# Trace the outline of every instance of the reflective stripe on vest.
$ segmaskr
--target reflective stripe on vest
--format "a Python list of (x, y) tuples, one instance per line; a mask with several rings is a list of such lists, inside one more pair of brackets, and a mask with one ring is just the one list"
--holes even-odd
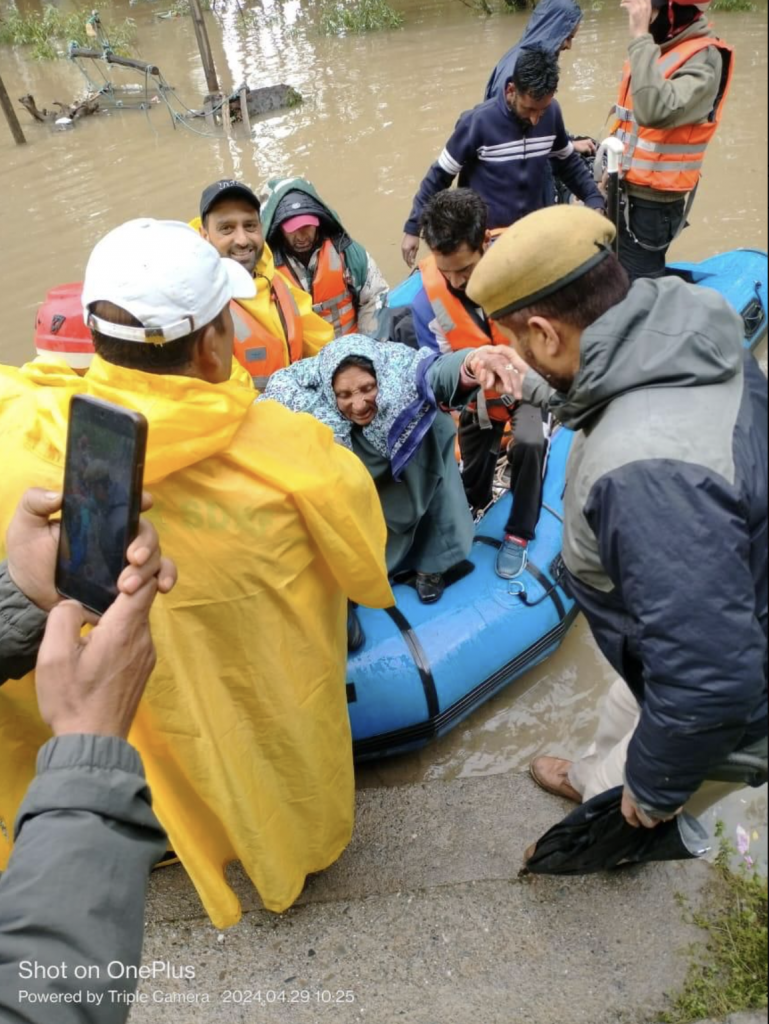
[[(459, 298), (451, 293), (445, 279), (437, 267), (434, 256), (429, 256), (419, 264), (423, 285), (437, 322), (452, 350), (457, 351), (491, 344), (506, 345), (507, 341), (493, 321), (487, 321), (491, 334), (491, 338), (475, 321)], [(490, 419), (505, 422), (509, 420), (509, 410), (495, 391), (484, 392), (485, 403), (479, 402), (479, 415), (484, 404)]]
[(696, 54), (712, 46), (717, 47), (722, 57), (722, 78), (711, 115), (706, 122), (667, 129), (650, 128), (639, 125), (634, 117), (630, 63), (626, 62), (615, 113), (618, 119), (614, 134), (623, 144), (624, 150), (620, 167), (621, 177), (628, 183), (652, 188), (659, 191), (688, 192), (695, 188), (700, 178), (705, 151), (720, 122), (724, 103), (730, 87), (733, 70), (733, 49), (720, 40), (710, 37), (699, 37), (683, 41), (657, 59), (657, 65), (664, 77), (668, 79)]
[[(357, 328), (357, 312), (354, 297), (348, 286), (346, 270), (343, 258), (336, 249), (330, 239), (325, 239), (318, 252), (316, 268), (313, 276), (312, 291), (313, 307), (314, 311), (333, 326), (335, 337), (355, 332)], [(298, 287), (303, 287), (296, 279), (290, 264), (284, 263), (276, 269)]]
[(275, 274), (272, 289), (273, 299), (276, 303), (285, 333), (285, 340), (272, 334), (247, 310), (234, 300), (230, 304), (235, 333), (234, 346), (234, 355), (251, 375), (255, 388), (262, 391), (272, 373), (302, 358), (302, 325), (297, 306), (286, 283)]

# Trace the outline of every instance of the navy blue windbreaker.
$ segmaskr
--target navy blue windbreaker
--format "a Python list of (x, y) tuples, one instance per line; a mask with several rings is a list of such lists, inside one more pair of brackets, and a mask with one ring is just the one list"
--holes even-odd
[(421, 211), (432, 196), (449, 187), (458, 175), (460, 187), (469, 187), (481, 196), (488, 208), (488, 228), (503, 228), (545, 205), (545, 182), (549, 180), (550, 163), (557, 177), (589, 207), (603, 212), (604, 201), (583, 161), (575, 151), (565, 129), (560, 107), (554, 99), (536, 126), (523, 124), (507, 107), (504, 95), (500, 95), (461, 114), (451, 137), (436, 161), (431, 165), (420, 186), (404, 229), (407, 234), (418, 235)]

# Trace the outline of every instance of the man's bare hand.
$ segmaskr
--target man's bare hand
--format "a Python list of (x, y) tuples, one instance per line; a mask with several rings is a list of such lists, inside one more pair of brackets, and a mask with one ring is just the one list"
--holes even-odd
[(651, 0), (621, 0), (620, 6), (627, 10), (629, 18), (629, 28), (631, 37), (636, 38), (648, 34), (652, 17), (652, 11)]
[[(141, 517), (137, 536), (127, 549), (127, 564), (118, 579), (118, 590), (131, 595), (152, 578), (156, 576), (158, 591), (162, 594), (170, 593), (177, 580), (177, 570), (173, 561), (162, 555), (159, 538), (154, 526), (149, 521)], [(152, 498), (149, 492), (143, 491), (141, 511), (147, 512), (152, 506)]]
[(487, 345), (474, 350), (465, 359), (465, 367), (484, 391), (493, 390), (500, 394), (509, 394), (519, 401), (522, 397), (522, 382), (525, 364), (513, 349), (507, 346), (499, 346)]
[(61, 507), (62, 497), (61, 493), (45, 491), (39, 488), (32, 488), (25, 492), (8, 527), (6, 538), (8, 569), (11, 578), (18, 589), (33, 603), (47, 612), (62, 600), (55, 588), (54, 581), (60, 526), (58, 521), (52, 521), (50, 517), (58, 513)]
[[(50, 518), (61, 510), (62, 495), (33, 487), (24, 494), (7, 531), (7, 555), (9, 572), (12, 580), (27, 598), (44, 611), (49, 611), (63, 600), (55, 588), (54, 581), (60, 526), (59, 521)], [(162, 557), (157, 532), (150, 522), (142, 517), (137, 536), (127, 550), (127, 565), (117, 582), (120, 592), (133, 593), (152, 577), (156, 577), (160, 593), (167, 593), (174, 586), (177, 575), (175, 566), (170, 559)], [(142, 511), (148, 511), (152, 504), (151, 494), (144, 492), (142, 498)], [(96, 620), (89, 612), (90, 621)]]
[(622, 814), (628, 824), (635, 828), (642, 827), (651, 829), (656, 827), (661, 823), (670, 819), (681, 813), (682, 807), (672, 815), (665, 817), (650, 817), (643, 809), (639, 807), (631, 792), (625, 787), (623, 794), (621, 809)]
[(595, 143), (592, 139), (588, 138), (586, 139), (573, 140), (573, 146), (575, 151), (581, 155), (595, 155), (597, 148)]
[(92, 631), (81, 638), (81, 630), (86, 621), (85, 609), (76, 601), (63, 601), (51, 611), (38, 658), (36, 673), (37, 698), (41, 716), (56, 736), (77, 733), (115, 736), (126, 738), (147, 681), (155, 665), (155, 652), (149, 629), (149, 612), (158, 588), (154, 575), (132, 594), (120, 593)]
[(409, 268), (413, 268), (419, 247), (420, 242), (419, 237), (406, 233), (403, 237), (401, 247), (402, 256)]

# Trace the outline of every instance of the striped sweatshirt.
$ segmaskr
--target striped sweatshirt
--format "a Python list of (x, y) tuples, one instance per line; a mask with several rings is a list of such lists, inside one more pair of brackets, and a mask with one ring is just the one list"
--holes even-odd
[(485, 200), (489, 211), (489, 229), (506, 227), (529, 213), (549, 204), (547, 183), (549, 178), (547, 162), (550, 158), (553, 172), (586, 205), (602, 212), (604, 207), (603, 199), (579, 155), (575, 151), (565, 129), (559, 104), (554, 99), (536, 126), (525, 125), (508, 109), (504, 96), (500, 94), (461, 114), (453, 133), (436, 162), (431, 165), (418, 190), (405, 229), (407, 234), (418, 235), (420, 214), (425, 205), (434, 194), (449, 187), (458, 175), (460, 186), (472, 188)]

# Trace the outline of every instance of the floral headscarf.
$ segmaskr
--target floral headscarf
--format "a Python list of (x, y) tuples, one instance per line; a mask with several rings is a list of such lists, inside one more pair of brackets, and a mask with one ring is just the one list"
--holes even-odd
[(339, 411), (332, 384), (337, 369), (346, 358), (353, 355), (365, 357), (373, 364), (378, 386), (376, 415), (370, 424), (362, 428), (363, 435), (379, 454), (390, 460), (393, 477), (398, 479), (432, 425), (437, 414), (437, 402), (425, 372), (438, 356), (429, 349), (415, 350), (399, 343), (377, 342), (360, 334), (349, 334), (329, 343), (315, 357), (303, 359), (271, 375), (264, 392), (256, 401), (275, 400), (293, 411), (309, 413), (332, 429), (338, 443), (352, 449), (352, 423)]

